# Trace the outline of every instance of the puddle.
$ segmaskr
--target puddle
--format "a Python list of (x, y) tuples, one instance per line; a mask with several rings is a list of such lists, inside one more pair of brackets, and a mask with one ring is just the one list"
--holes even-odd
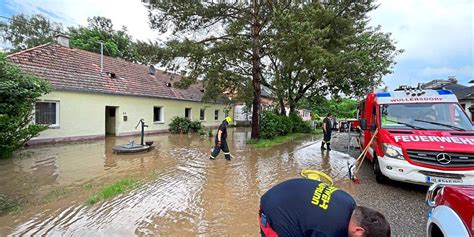
[[(206, 138), (195, 135), (178, 135), (164, 134), (146, 137), (146, 140), (154, 140), (155, 149), (147, 153), (128, 155), (113, 154), (110, 149), (117, 144), (127, 143), (132, 138), (108, 138), (104, 140), (32, 147), (22, 152), (14, 159), (0, 162), (0, 193), (22, 200), (27, 206), (23, 213), (0, 216), (0, 235), (42, 235), (57, 236), (66, 235), (97, 236), (112, 235), (116, 236), (145, 235), (246, 235), (259, 236), (258, 224), (256, 220), (260, 196), (277, 183), (292, 178), (299, 177), (301, 170), (306, 168), (322, 170), (334, 178), (336, 185), (352, 193), (354, 186), (347, 178), (347, 161), (353, 162), (353, 158), (336, 151), (321, 153), (319, 140), (319, 136), (310, 135), (286, 144), (264, 149), (253, 149), (245, 145), (246, 140), (250, 138), (250, 130), (246, 128), (229, 129), (229, 144), (231, 152), (235, 158), (229, 162), (223, 159), (223, 153), (214, 162), (208, 159), (213, 143), (213, 138)], [(149, 176), (153, 172), (153, 178), (144, 185), (125, 195), (91, 206), (83, 204), (88, 195), (83, 186), (91, 183), (95, 185), (109, 183), (124, 177), (140, 177)], [(63, 188), (73, 193), (57, 201), (44, 204), (42, 198), (58, 188)]]

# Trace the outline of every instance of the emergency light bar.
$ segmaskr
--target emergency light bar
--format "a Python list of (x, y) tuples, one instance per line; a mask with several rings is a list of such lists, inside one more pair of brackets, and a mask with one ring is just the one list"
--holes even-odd
[(376, 99), (379, 104), (387, 104), (410, 103), (448, 103), (446, 102), (454, 103), (459, 102), (453, 92), (444, 89), (436, 90), (425, 90), (418, 88), (405, 87), (403, 90), (398, 90), (391, 92), (381, 92), (375, 93)]

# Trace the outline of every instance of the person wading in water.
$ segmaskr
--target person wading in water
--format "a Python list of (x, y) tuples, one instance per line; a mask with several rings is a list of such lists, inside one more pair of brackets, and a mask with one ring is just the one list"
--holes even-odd
[(214, 149), (211, 154), (210, 158), (211, 160), (215, 160), (221, 149), (224, 153), (225, 159), (230, 161), (231, 157), (227, 142), (226, 143), (227, 133), (227, 126), (231, 123), (232, 119), (230, 117), (226, 117), (225, 119), (219, 127), (215, 138), (215, 145)]

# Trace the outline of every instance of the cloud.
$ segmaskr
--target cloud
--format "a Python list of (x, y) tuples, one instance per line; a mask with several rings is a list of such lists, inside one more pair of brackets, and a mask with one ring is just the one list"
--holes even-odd
[(422, 77), (436, 77), (442, 75), (446, 77), (448, 77), (446, 75), (458, 76), (467, 77), (473, 77), (474, 79), (474, 70), (473, 66), (464, 66), (462, 67), (455, 68), (451, 67), (428, 67), (424, 68), (420, 71), (418, 75)]
[(371, 13), (372, 25), (381, 25), (383, 30), (393, 33), (393, 38), (398, 42), (397, 47), (405, 49), (405, 53), (400, 56), (399, 59), (422, 60), (429, 63), (446, 62), (455, 55), (473, 55), (473, 23), (474, 1), (465, 0), (447, 1), (402, 0), (397, 1), (389, 0), (381, 0), (379, 8)]
[(474, 1), (468, 0), (445, 1), (441, 0), (400, 0), (396, 1), (390, 0), (379, 0), (380, 7), (370, 14), (372, 25), (381, 25), (383, 31), (392, 33), (392, 37), (397, 43), (397, 47), (406, 51), (396, 58), (397, 64), (394, 68), (394, 73), (385, 77), (383, 81), (393, 89), (401, 84), (415, 85), (420, 82), (425, 82), (434, 79), (446, 78), (450, 76), (456, 76), (460, 82), (465, 84), (474, 78), (473, 72), (474, 66), (474, 21), (473, 17), (474, 9)]
[(153, 40), (159, 37), (158, 32), (150, 29), (147, 10), (144, 6), (141, 1), (137, 0), (70, 0), (66, 1), (60, 0), (40, 0), (36, 1), (14, 0), (5, 0), (6, 6), (11, 9), (14, 14), (24, 13), (25, 14), (35, 14), (40, 13), (47, 16), (54, 21), (62, 22), (65, 26), (87, 25), (87, 17), (102, 16), (111, 19), (114, 25), (114, 28), (119, 29), (123, 26), (127, 27), (130, 33), (135, 39), (144, 40)]

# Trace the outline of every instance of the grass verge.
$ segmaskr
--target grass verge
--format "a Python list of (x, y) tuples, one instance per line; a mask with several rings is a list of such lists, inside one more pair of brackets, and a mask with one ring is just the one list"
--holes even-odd
[(286, 143), (287, 142), (301, 137), (308, 134), (302, 133), (295, 133), (284, 136), (279, 136), (273, 139), (267, 139), (251, 140), (247, 140), (247, 144), (251, 145), (255, 148), (262, 148), (269, 147)]
[(0, 215), (13, 212), (19, 212), (21, 211), (23, 207), (22, 206), (18, 201), (10, 199), (5, 196), (0, 194)]
[(139, 185), (139, 181), (135, 179), (131, 178), (125, 178), (120, 180), (109, 185), (103, 187), (94, 194), (89, 197), (86, 201), (87, 204), (91, 205), (101, 201), (107, 199), (117, 196), (120, 194), (124, 193), (124, 192), (136, 187)]

